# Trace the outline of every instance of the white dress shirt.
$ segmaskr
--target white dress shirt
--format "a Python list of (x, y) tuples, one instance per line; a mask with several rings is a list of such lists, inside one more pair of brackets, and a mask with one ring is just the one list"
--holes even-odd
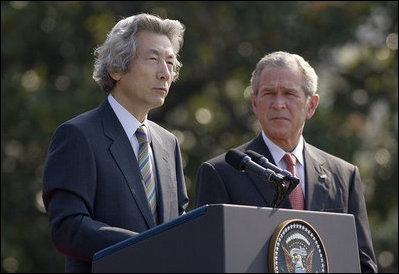
[[(144, 120), (142, 124), (128, 111), (121, 105), (119, 103), (110, 93), (108, 96), (108, 100), (111, 106), (119, 120), (130, 142), (135, 154), (137, 160), (138, 159), (139, 147), (139, 143), (137, 138), (135, 134), (138, 127), (144, 124), (147, 129), (148, 135), (150, 135), (147, 123), (147, 116)], [(151, 144), (149, 150), (151, 161), (152, 161), (153, 171), (156, 181), (157, 179), (157, 174), (155, 171), (155, 165), (153, 157), (152, 146), (151, 148)]]
[[(300, 185), (303, 191), (304, 197), (306, 197), (305, 188), (305, 177), (303, 151), (303, 138), (301, 135), (299, 142), (296, 147), (291, 153), (295, 155), (296, 159), (297, 159), (295, 167), (296, 175), (300, 180)], [(290, 152), (286, 152), (274, 143), (267, 137), (262, 130), (262, 135), (263, 139), (269, 150), (272, 156), (274, 161), (279, 168), (286, 170), (287, 168), (286, 164), (283, 158), (285, 154)]]

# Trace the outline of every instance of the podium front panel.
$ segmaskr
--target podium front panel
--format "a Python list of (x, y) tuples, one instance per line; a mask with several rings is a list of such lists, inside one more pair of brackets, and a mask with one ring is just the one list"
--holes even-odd
[(329, 267), (329, 272), (334, 273), (361, 273), (354, 217), (350, 214), (343, 214), (312, 211), (307, 211), (284, 209), (278, 209), (262, 207), (253, 207), (233, 205), (223, 206), (226, 231), (225, 229), (226, 257), (226, 272), (243, 272), (247, 273), (270, 272), (268, 268), (268, 252), (271, 236), (282, 222), (292, 219), (301, 219), (311, 224), (318, 233), (324, 245), (327, 256)]
[(224, 204), (214, 204), (198, 208), (168, 223), (163, 224), (103, 250), (94, 255), (92, 272), (134, 272), (147, 273), (152, 272), (165, 273), (169, 272), (182, 273), (206, 272), (211, 273), (235, 272), (247, 273), (270, 272), (268, 268), (268, 254), (271, 237), (282, 222), (293, 219), (300, 219), (309, 223), (317, 232), (324, 245), (328, 260), (329, 272), (336, 273), (342, 272), (351, 273), (360, 272), (360, 267), (355, 224), (353, 215), (323, 212), (282, 209)]

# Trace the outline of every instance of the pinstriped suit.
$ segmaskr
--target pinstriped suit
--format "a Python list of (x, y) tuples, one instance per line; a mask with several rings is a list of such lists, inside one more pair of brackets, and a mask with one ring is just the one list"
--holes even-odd
[[(147, 200), (136, 158), (127, 136), (109, 103), (106, 99), (100, 106), (62, 124), (55, 132), (49, 147), (43, 178), (43, 200), (49, 216), (51, 237), (57, 249), (66, 255), (66, 272), (91, 272), (91, 260), (95, 252), (155, 226)], [(155, 123), (148, 121), (148, 125), (158, 178), (158, 211), (160, 223), (168, 222), (182, 214), (188, 205), (188, 198), (184, 179), (180, 149), (176, 137)]]
[[(362, 185), (359, 172), (356, 166), (320, 150), (305, 142), (304, 148), (306, 192), (305, 203), (305, 209), (310, 210), (353, 214), (355, 219), (362, 272), (377, 272), (377, 266), (372, 244), (365, 202), (362, 190)], [(196, 207), (206, 204), (220, 203), (270, 207), (272, 203), (275, 191), (273, 187), (255, 175), (239, 171), (225, 162), (225, 153), (203, 163), (198, 170), (196, 179), (195, 202)], [(249, 142), (236, 148), (242, 151), (251, 150), (258, 152), (274, 163), (273, 159), (260, 134)], [(281, 204), (280, 208), (292, 208), (289, 199), (285, 199)]]

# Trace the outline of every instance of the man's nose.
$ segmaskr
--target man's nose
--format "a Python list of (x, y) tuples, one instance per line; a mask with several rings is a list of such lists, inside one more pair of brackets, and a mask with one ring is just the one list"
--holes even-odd
[(170, 79), (171, 75), (172, 72), (169, 69), (169, 67), (167, 63), (168, 62), (162, 61), (159, 66), (158, 75), (157, 75), (159, 79), (165, 80), (168, 81)]
[(274, 96), (273, 100), (272, 107), (276, 109), (281, 109), (286, 108), (286, 102), (285, 97), (278, 93)]

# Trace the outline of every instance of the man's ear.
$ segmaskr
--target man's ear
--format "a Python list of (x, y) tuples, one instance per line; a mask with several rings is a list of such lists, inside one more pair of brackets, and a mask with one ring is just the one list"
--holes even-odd
[(256, 96), (252, 91), (251, 94), (251, 101), (252, 109), (255, 115), (256, 115), (256, 106), (257, 108)]
[(319, 96), (318, 94), (314, 94), (309, 98), (308, 107), (306, 118), (309, 119), (314, 115), (312, 114), (314, 114), (319, 102)]
[(120, 80), (122, 75), (121, 74), (121, 73), (112, 72), (111, 74), (110, 72), (110, 75), (112, 78), (113, 79), (116, 81)]

